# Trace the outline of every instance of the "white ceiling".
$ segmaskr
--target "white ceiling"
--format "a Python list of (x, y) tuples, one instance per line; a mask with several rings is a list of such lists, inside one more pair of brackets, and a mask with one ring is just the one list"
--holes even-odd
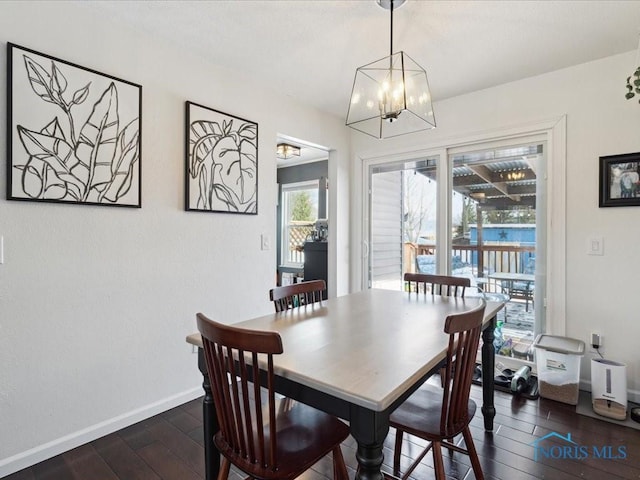
[[(77, 3), (101, 16), (108, 16), (189, 51), (206, 61), (240, 71), (277, 91), (345, 119), (355, 68), (389, 55), (389, 11), (379, 7), (374, 0), (216, 0), (211, 1), (98, 1)], [(554, 1), (437, 1), (409, 0), (394, 13), (394, 50), (403, 50), (427, 71), (434, 101), (443, 99), (636, 49), (640, 30), (640, 1)]]

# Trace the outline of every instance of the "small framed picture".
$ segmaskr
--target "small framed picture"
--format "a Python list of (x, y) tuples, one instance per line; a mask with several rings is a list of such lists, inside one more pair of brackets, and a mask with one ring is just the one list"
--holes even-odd
[(257, 199), (258, 177), (257, 155), (258, 127), (257, 123), (190, 102), (186, 102), (186, 210), (208, 212), (248, 214), (257, 214)]
[(640, 152), (634, 153), (600, 157), (600, 182), (599, 207), (632, 206), (640, 206)]

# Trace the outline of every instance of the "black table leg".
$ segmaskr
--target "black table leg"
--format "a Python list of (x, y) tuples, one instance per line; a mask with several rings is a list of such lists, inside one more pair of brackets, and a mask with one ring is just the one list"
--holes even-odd
[(350, 425), (351, 433), (358, 444), (356, 454), (356, 458), (358, 462), (358, 468), (355, 478), (357, 480), (381, 480), (385, 478), (381, 471), (381, 467), (384, 459), (383, 450), (383, 443), (389, 430), (389, 416), (390, 415), (366, 409), (353, 406), (351, 411), (350, 420)]
[(218, 476), (220, 465), (220, 455), (212, 440), (215, 433), (219, 428), (215, 411), (211, 386), (204, 356), (204, 349), (198, 348), (198, 367), (203, 376), (203, 388), (205, 393), (203, 401), (204, 450), (205, 450), (205, 480), (215, 480)]
[(483, 405), (481, 409), (484, 417), (484, 421), (485, 431), (490, 432), (493, 430), (493, 422), (496, 412), (494, 405), (494, 379), (495, 363), (494, 332), (496, 325), (496, 317), (494, 316), (489, 322), (487, 327), (483, 330), (482, 335), (483, 344), (481, 348), (482, 372)]

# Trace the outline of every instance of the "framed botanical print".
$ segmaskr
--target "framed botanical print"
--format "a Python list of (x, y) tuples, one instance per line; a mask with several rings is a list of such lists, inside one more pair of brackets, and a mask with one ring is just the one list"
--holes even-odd
[(141, 116), (142, 86), (36, 51), (8, 43), (8, 114), (7, 165), (8, 171), (7, 200), (17, 200), (128, 207), (141, 207)]
[(185, 196), (186, 210), (193, 211), (252, 214), (257, 214), (258, 167), (257, 162), (258, 128), (257, 123), (190, 102), (186, 102), (186, 146), (185, 150), (186, 164), (186, 181)]

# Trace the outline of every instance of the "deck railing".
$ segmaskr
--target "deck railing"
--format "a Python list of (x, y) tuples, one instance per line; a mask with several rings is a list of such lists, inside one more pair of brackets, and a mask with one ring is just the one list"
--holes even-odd
[[(489, 274), (497, 272), (522, 273), (530, 258), (535, 257), (535, 246), (509, 245), (502, 244), (498, 245), (484, 244), (480, 248), (476, 245), (452, 245), (451, 257), (458, 256), (462, 264), (471, 266), (474, 277), (483, 277)], [(405, 242), (404, 247), (405, 270), (409, 272), (416, 272), (416, 255), (434, 255), (436, 251), (436, 246)]]

